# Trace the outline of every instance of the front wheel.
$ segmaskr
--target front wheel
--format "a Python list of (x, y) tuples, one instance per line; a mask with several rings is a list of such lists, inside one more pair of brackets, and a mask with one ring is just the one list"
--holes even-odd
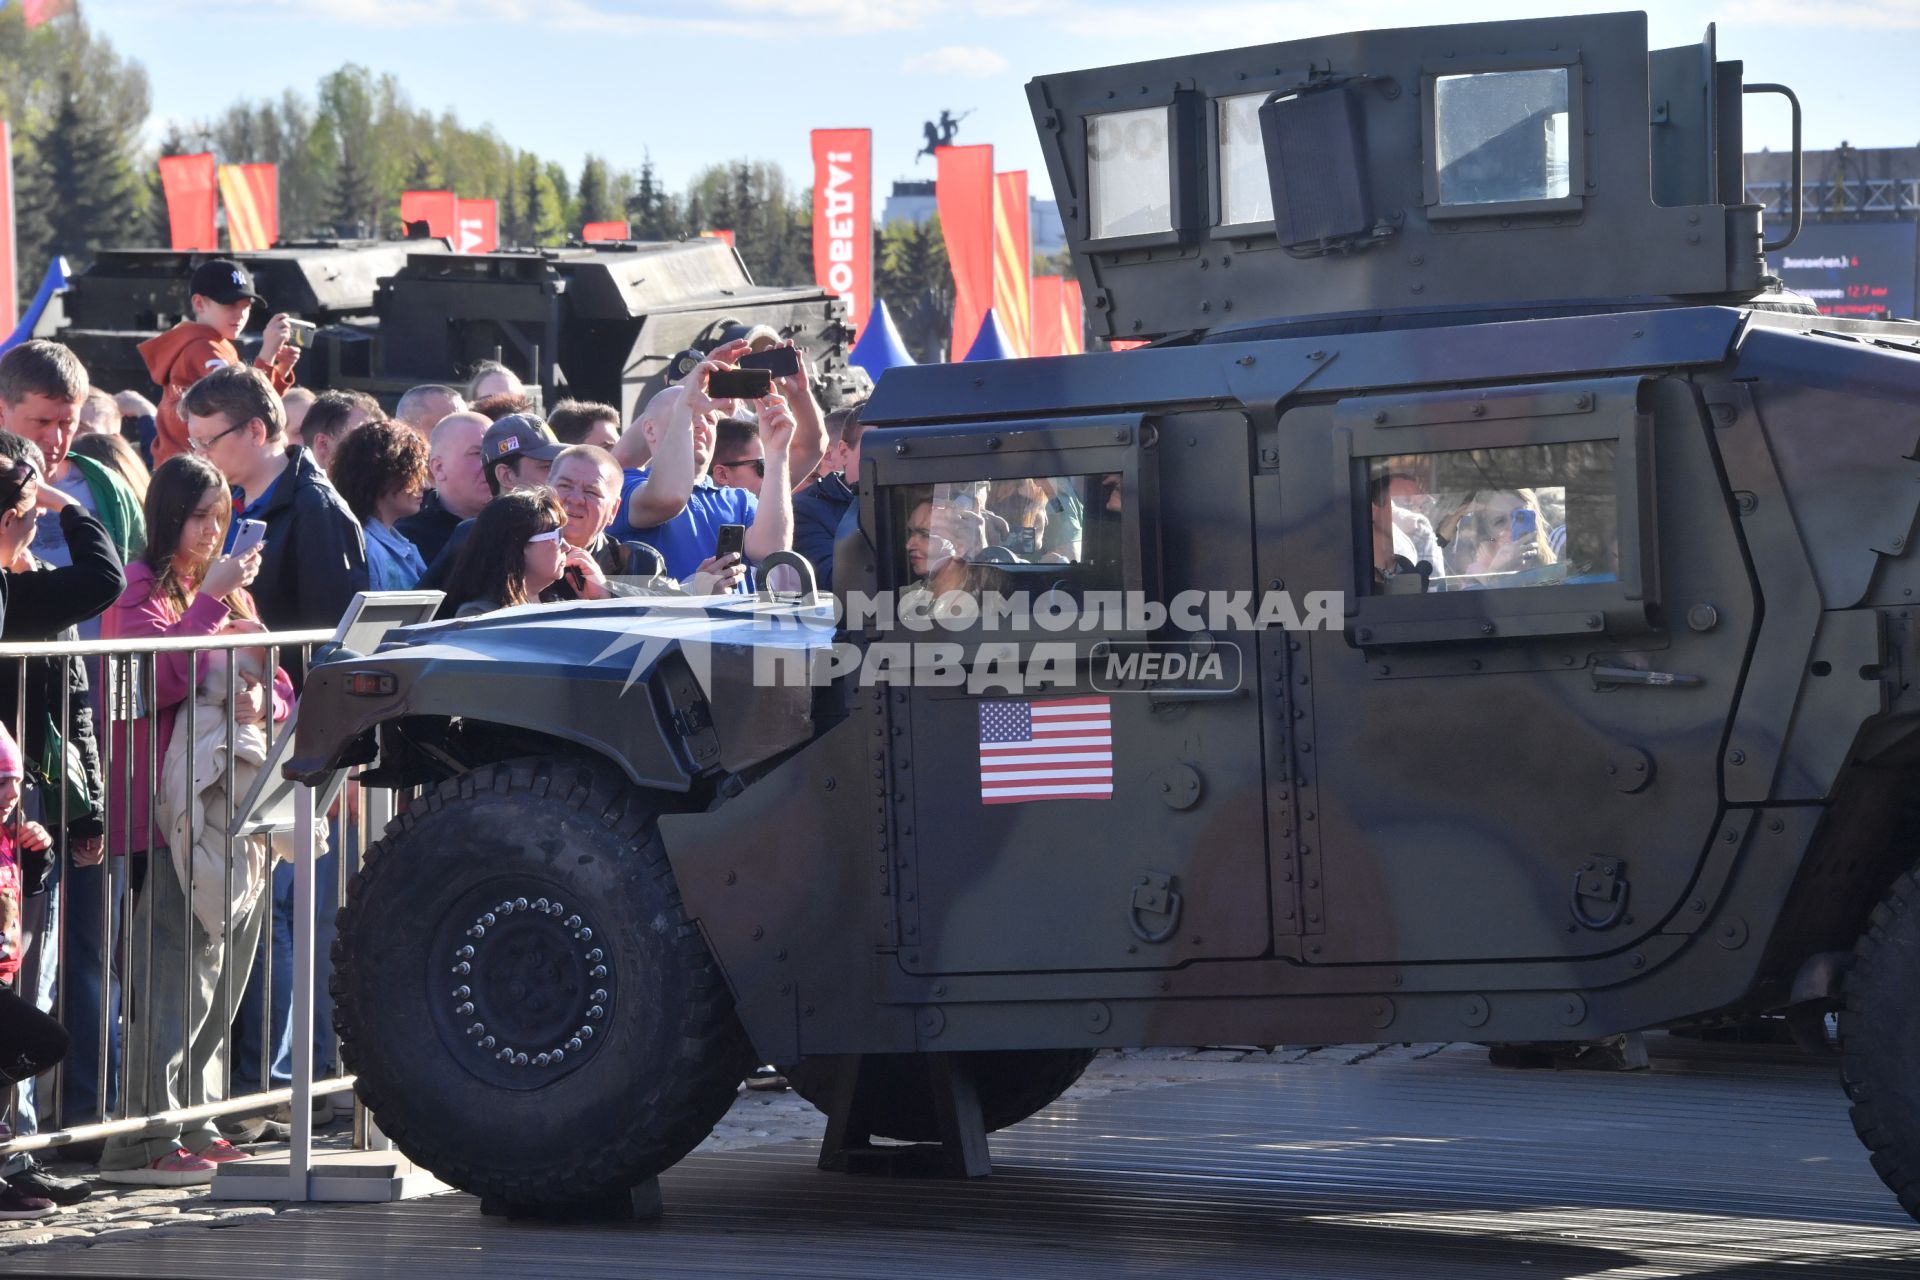
[(349, 888), (334, 948), (335, 1022), (359, 1093), (404, 1154), (457, 1188), (522, 1206), (558, 1205), (620, 1193), (673, 1165), (702, 1140), (728, 1108), (751, 1055), (720, 971), (685, 912), (654, 823), (654, 802), (612, 770), (586, 761), (534, 759), (487, 766), (445, 782), (389, 825)]
[(1920, 871), (1902, 875), (1873, 913), (1856, 947), (1854, 964), (1847, 977), (1840, 1026), (1843, 1079), (1853, 1104), (1850, 1115), (1857, 1132), (1870, 1151), (1874, 1168), (1910, 1214), (1920, 1220), (1920, 1064)]

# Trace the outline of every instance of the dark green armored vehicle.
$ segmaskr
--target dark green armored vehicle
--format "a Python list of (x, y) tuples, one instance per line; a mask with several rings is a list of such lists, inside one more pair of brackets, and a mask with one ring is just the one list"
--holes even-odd
[(336, 950), (338, 1024), (362, 1094), (404, 1150), (453, 1183), (521, 1207), (616, 1195), (683, 1157), (723, 1112), (749, 1063), (776, 1062), (829, 1114), (828, 1163), (985, 1171), (985, 1135), (1047, 1104), (1102, 1046), (1412, 1040), (1591, 1042), (1622, 1032), (1778, 1011), (1810, 1029), (1838, 1010), (1854, 1116), (1878, 1168), (1909, 1209), (1920, 1210), (1920, 627), (1919, 325), (1825, 320), (1769, 277), (1760, 208), (1742, 202), (1742, 108), (1760, 87), (1705, 44), (1650, 51), (1640, 13), (1354, 34), (1040, 78), (1028, 89), (1097, 330), (1146, 350), (890, 372), (866, 412), (858, 528), (836, 547), (831, 593), (536, 608), (425, 628), (314, 668), (299, 714), (296, 777), (367, 764), (370, 785), (421, 790), (353, 883)]

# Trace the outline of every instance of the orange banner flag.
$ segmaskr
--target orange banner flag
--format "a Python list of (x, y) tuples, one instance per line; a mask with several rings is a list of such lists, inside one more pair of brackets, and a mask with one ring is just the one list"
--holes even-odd
[(1028, 200), (1028, 174), (1024, 171), (1013, 171), (994, 175), (995, 223), (993, 278), (994, 311), (1011, 356), (1032, 355), (1031, 234)]
[(229, 246), (233, 252), (254, 252), (271, 248), (278, 238), (277, 167), (272, 164), (220, 165), (218, 176), (222, 202), (226, 210)]
[(601, 221), (585, 223), (583, 228), (581, 240), (585, 243), (617, 242), (631, 239), (630, 225), (624, 221)]
[[(454, 241), (458, 234), (458, 199), (453, 191), (403, 191), (400, 201), (400, 216), (403, 223), (426, 222), (430, 236)], [(456, 243), (456, 251), (461, 251)]]
[(159, 164), (169, 216), (172, 249), (178, 251), (219, 252), (216, 222), (217, 161), (211, 153), (160, 157)]
[(815, 173), (813, 192), (813, 254), (816, 283), (841, 298), (847, 304), (849, 325), (858, 333), (864, 332), (872, 304), (873, 259), (871, 133), (869, 129), (816, 129), (810, 134)]
[(1064, 280), (1058, 276), (1034, 276), (1032, 280), (1032, 345), (1030, 354), (1039, 357), (1065, 355), (1064, 321), (1065, 317)]
[(949, 359), (960, 360), (971, 347), (994, 297), (994, 183), (991, 145), (936, 147), (937, 176), (936, 203), (956, 292)]
[(1082, 354), (1085, 349), (1084, 343), (1085, 321), (1081, 286), (1077, 278), (1067, 277), (1063, 283), (1064, 335), (1063, 350), (1064, 354)]

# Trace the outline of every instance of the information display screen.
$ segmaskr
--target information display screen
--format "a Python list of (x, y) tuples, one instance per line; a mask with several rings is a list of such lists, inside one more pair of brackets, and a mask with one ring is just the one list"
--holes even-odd
[[(1816, 222), (1809, 220), (1791, 246), (1768, 255), (1769, 268), (1792, 290), (1812, 300), (1822, 314), (1849, 318), (1915, 318), (1916, 273), (1920, 268), (1920, 224), (1912, 221), (1867, 223)], [(1770, 220), (1766, 233), (1771, 237), (1781, 235), (1785, 227)]]

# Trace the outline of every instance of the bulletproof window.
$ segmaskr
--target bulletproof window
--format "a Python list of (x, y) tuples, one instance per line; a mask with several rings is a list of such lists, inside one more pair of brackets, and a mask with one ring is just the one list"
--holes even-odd
[(1366, 520), (1374, 557), (1370, 594), (1495, 590), (1619, 582), (1620, 573), (1618, 440), (1600, 439), (1367, 458)]
[(1118, 471), (1087, 475), (968, 478), (898, 486), (891, 491), (895, 528), (903, 531), (903, 553), (896, 560), (896, 588), (979, 592), (1121, 590), (1124, 579), (1123, 519), (1126, 500), (1126, 477)]
[(1173, 197), (1171, 151), (1171, 107), (1156, 107), (1087, 116), (1087, 138), (1092, 238), (1097, 240), (1169, 232), (1173, 229)]
[(1275, 213), (1259, 110), (1269, 95), (1261, 91), (1216, 99), (1220, 221), (1223, 226), (1271, 221)]
[(1551, 67), (1509, 71), (1490, 71), (1434, 76), (1432, 101), (1433, 141), (1438, 203), (1445, 207), (1564, 200), (1574, 195), (1572, 140), (1575, 136), (1568, 67)]

